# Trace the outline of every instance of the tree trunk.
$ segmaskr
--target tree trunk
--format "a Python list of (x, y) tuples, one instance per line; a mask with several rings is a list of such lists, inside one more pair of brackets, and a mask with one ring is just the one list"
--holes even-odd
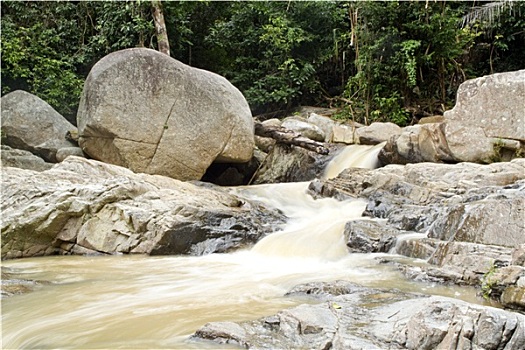
[(329, 153), (329, 149), (322, 143), (315, 141), (305, 137), (298, 133), (288, 129), (282, 127), (272, 126), (266, 126), (261, 123), (257, 122), (255, 124), (255, 134), (262, 137), (267, 137), (275, 139), (278, 142), (286, 144), (293, 145), (321, 154), (325, 155)]
[(170, 56), (170, 50), (167, 32), (164, 17), (160, 0), (152, 0), (152, 12), (157, 36), (158, 46), (158, 51)]

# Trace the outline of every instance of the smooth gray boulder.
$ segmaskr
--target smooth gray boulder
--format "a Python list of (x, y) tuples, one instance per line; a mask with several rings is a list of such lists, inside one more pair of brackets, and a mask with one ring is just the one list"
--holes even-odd
[(2, 169), (2, 254), (2, 258), (13, 258), (57, 254), (150, 254), (154, 255), (183, 254), (200, 255), (215, 252), (223, 252), (254, 243), (285, 221), (282, 214), (215, 187), (205, 187), (158, 175), (136, 174), (125, 168), (79, 157), (71, 156), (48, 171), (38, 172), (9, 167)]
[(395, 124), (390, 122), (383, 123), (381, 122), (375, 122), (370, 125), (362, 127), (357, 129), (356, 133), (359, 144), (368, 145), (375, 145), (384, 142), (388, 140), (392, 137), (401, 134), (402, 128)]
[(80, 148), (91, 157), (109, 163), (126, 167), (136, 172), (163, 175), (182, 180), (199, 180), (212, 162), (246, 162), (250, 160), (254, 147), (254, 125), (249, 107), (241, 92), (221, 76), (204, 70), (193, 68), (157, 51), (143, 48), (135, 48), (114, 52), (104, 57), (93, 67), (86, 80), (77, 116)]
[(456, 106), (443, 114), (446, 120), (445, 134), (450, 150), (457, 161), (479, 162), (487, 163), (507, 157), (515, 158), (524, 153), (525, 143), (525, 85), (525, 70), (510, 72), (498, 73), (467, 81), (460, 85), (457, 94)]
[(297, 117), (287, 117), (280, 125), (285, 128), (299, 133), (303, 136), (315, 141), (323, 142), (325, 139), (325, 134), (323, 130), (317, 126), (313, 124), (309, 123), (306, 120), (302, 120)]
[(56, 156), (58, 162), (61, 162), (70, 156), (85, 157), (84, 153), (80, 147), (66, 147), (58, 150)]
[(57, 150), (64, 147), (74, 147), (76, 145), (66, 139), (66, 134), (71, 131), (76, 131), (76, 127), (70, 123), (47, 103), (38, 97), (22, 90), (17, 90), (4, 95), (1, 99), (1, 111), (2, 143), (13, 148), (24, 150), (28, 151), (42, 158), (48, 162), (57, 163), (56, 154)]

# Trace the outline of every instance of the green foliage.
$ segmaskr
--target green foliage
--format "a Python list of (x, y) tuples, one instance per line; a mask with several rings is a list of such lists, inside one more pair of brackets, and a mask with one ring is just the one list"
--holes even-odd
[(332, 12), (336, 9), (336, 3), (316, 2), (244, 2), (231, 4), (231, 16), (216, 21), (206, 40), (220, 46), (228, 56), (228, 65), (219, 71), (241, 89), (255, 111), (264, 111), (287, 108), (297, 102), (310, 100), (319, 94), (321, 79), (318, 74), (331, 56), (332, 50), (332, 28), (337, 24)]
[(75, 122), (76, 112), (85, 77), (93, 64), (105, 54), (119, 49), (143, 45), (148, 35), (154, 33), (147, 2), (59, 2), (6, 2), (2, 4), (2, 45), (1, 49), (2, 61), (2, 94), (17, 89), (24, 89), (42, 98), (71, 121)]
[[(496, 72), (525, 69), (525, 2), (495, 2), (481, 5), (477, 2), (425, 1), (291, 2), (259, 1), (255, 2), (165, 1), (163, 6), (172, 56), (185, 63), (224, 75), (243, 92), (255, 113), (289, 109), (294, 106), (310, 104), (341, 107), (338, 118), (355, 120), (368, 124), (374, 121), (393, 121), (401, 126), (417, 120), (417, 114), (440, 114), (453, 105), (458, 85), (467, 79)], [(107, 53), (130, 47), (156, 48), (156, 40), (149, 1), (54, 1), (3, 2), (1, 27), (2, 93), (21, 88), (38, 95), (73, 122), (84, 80), (92, 66)]]
[(493, 264), (492, 264), (489, 269), (484, 275), (482, 279), (481, 290), (482, 295), (484, 299), (489, 300), (493, 291), (495, 283), (493, 276), (495, 274), (497, 267)]
[[(1, 50), (2, 60), (2, 94), (17, 88), (24, 88), (41, 97), (64, 114), (73, 114), (83, 86), (83, 79), (75, 73), (75, 65), (80, 61), (76, 55), (62, 55), (61, 48), (65, 46), (78, 50), (78, 46), (73, 43), (64, 43), (65, 39), (76, 25), (61, 15), (73, 13), (74, 9), (68, 3), (58, 3), (56, 8), (52, 8), (48, 3), (40, 7), (33, 3), (27, 4), (28, 8), (24, 8), (26, 14), (15, 19), (14, 13), (23, 12), (18, 3), (5, 3), (2, 7), (2, 46)], [(39, 16), (43, 16), (51, 13), (57, 13), (61, 14), (54, 23), (48, 23), (38, 20)], [(34, 19), (29, 18), (35, 15)]]

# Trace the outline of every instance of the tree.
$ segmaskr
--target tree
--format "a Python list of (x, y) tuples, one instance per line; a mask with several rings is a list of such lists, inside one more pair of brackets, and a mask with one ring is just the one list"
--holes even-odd
[(156, 32), (157, 36), (158, 48), (159, 51), (169, 56), (170, 56), (170, 49), (166, 26), (162, 9), (161, 0), (152, 0), (152, 11)]

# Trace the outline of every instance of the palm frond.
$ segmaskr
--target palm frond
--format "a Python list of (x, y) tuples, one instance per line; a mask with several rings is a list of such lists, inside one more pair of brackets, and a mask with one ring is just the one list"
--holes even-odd
[(461, 27), (466, 27), (471, 26), (474, 24), (480, 22), (487, 26), (487, 27), (491, 27), (495, 21), (501, 14), (501, 13), (507, 9), (512, 12), (513, 2), (515, 1), (509, 0), (503, 0), (501, 1), (490, 2), (481, 6), (473, 7), (471, 11), (464, 16), (463, 15)]

